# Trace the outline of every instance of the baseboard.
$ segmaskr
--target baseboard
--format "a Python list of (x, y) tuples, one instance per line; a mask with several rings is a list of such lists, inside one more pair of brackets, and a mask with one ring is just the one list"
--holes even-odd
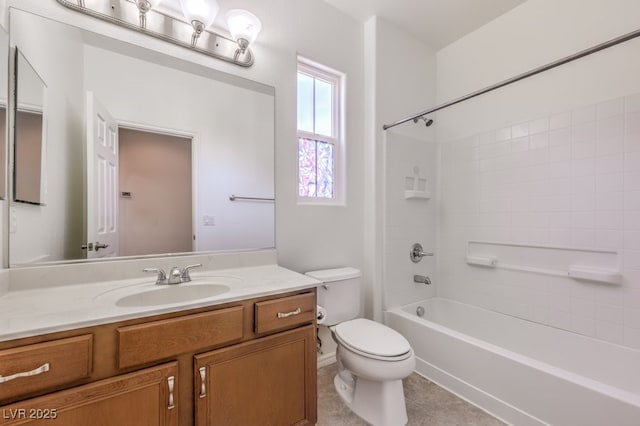
[(501, 400), (462, 380), (419, 358), (416, 358), (416, 373), (428, 379), (436, 384), (495, 417), (508, 424), (528, 426), (537, 426), (546, 425), (546, 423), (527, 413)]
[(336, 356), (335, 352), (330, 352), (332, 353), (329, 353), (318, 355), (317, 360), (317, 368), (321, 368), (332, 364), (336, 362)]

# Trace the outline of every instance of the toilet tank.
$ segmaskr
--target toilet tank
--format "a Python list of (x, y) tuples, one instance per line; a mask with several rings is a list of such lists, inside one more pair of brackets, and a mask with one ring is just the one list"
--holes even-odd
[(327, 313), (323, 325), (331, 326), (352, 319), (356, 318), (360, 315), (361, 299), (361, 272), (357, 269), (350, 267), (312, 271), (305, 274), (324, 283), (319, 286), (317, 292), (317, 304), (325, 308)]

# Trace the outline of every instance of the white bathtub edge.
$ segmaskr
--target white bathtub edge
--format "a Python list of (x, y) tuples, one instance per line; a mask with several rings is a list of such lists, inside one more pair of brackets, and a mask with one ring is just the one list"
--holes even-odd
[(433, 382), (462, 399), (470, 403), (502, 421), (508, 424), (514, 425), (533, 426), (548, 425), (545, 422), (499, 399), (456, 377), (421, 359), (416, 356), (416, 367), (415, 372)]

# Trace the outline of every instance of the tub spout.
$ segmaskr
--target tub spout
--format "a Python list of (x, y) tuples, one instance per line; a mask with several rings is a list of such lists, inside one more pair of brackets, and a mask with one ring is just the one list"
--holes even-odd
[(418, 275), (414, 275), (413, 277), (413, 281), (416, 283), (422, 283), (426, 285), (430, 285), (431, 283), (431, 281), (429, 277), (427, 276)]

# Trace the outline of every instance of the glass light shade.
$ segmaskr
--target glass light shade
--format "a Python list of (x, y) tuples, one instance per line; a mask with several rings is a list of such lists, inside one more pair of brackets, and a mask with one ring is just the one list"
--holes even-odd
[(197, 21), (201, 22), (204, 26), (206, 28), (211, 26), (219, 10), (219, 6), (216, 0), (179, 0), (185, 17), (190, 22)]
[(228, 28), (233, 39), (237, 41), (241, 39), (246, 40), (250, 44), (254, 42), (262, 27), (260, 20), (254, 15), (246, 10), (238, 9), (229, 10), (226, 15)]

